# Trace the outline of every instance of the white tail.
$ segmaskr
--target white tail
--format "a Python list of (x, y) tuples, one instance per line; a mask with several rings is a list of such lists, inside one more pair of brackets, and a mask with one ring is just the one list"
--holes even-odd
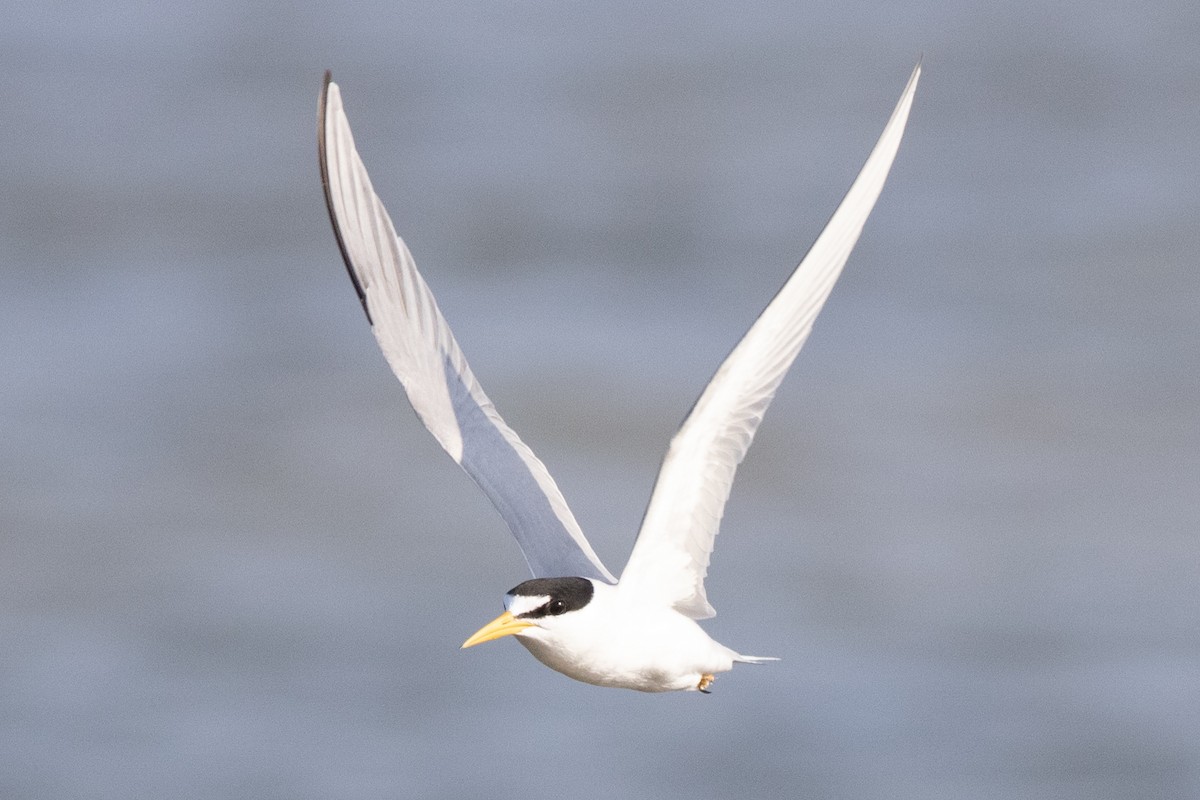
[(744, 663), (757, 665), (780, 660), (778, 657), (766, 657), (743, 655), (738, 654), (734, 657), (734, 661), (738, 663)]

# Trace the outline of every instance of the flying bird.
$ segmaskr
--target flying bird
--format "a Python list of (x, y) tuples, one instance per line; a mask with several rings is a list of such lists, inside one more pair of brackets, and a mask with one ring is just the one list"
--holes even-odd
[(501, 417), (475, 377), (404, 241), (398, 236), (356, 150), (338, 86), (327, 71), (318, 110), (318, 146), (321, 177), (331, 222), (344, 262), (380, 348), (419, 418), (451, 457), (476, 481), (511, 529), (534, 577), (506, 592), (503, 613), (467, 639), (462, 648), (512, 635), (545, 665), (581, 682), (648, 692), (709, 691), (716, 674), (731, 670), (734, 663), (758, 664), (775, 659), (742, 654), (711, 639), (696, 621), (714, 616), (703, 585), (723, 511), (737, 469), (778, 386), (806, 340), (881, 191), (901, 141), (922, 67), (918, 62), (880, 138), (838, 208), (799, 265), (715, 373), (669, 445), (630, 556), (619, 580), (604, 566), (585, 537), (547, 468)]

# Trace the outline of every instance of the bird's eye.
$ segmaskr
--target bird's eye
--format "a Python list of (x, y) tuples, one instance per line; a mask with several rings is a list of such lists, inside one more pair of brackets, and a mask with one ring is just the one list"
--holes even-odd
[(551, 601), (548, 605), (548, 613), (552, 615), (560, 615), (566, 611), (566, 603), (562, 600), (557, 599)]

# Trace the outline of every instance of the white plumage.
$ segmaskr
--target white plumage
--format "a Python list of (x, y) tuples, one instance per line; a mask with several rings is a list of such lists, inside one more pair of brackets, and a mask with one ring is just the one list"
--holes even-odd
[(327, 76), (319, 108), (318, 136), (322, 178), (329, 212), (344, 260), (384, 355), (404, 387), (416, 413), (443, 447), (481, 486), (515, 535), (535, 577), (507, 594), (506, 612), (465, 642), (464, 647), (512, 634), (545, 665), (583, 682), (646, 691), (707, 690), (715, 674), (730, 670), (734, 662), (759, 663), (769, 659), (741, 655), (711, 639), (695, 621), (715, 614), (705, 594), (704, 579), (734, 475), (779, 384), (807, 338), (882, 189), (901, 140), (921, 70), (918, 63), (881, 136), (841, 204), (801, 263), (714, 375), (669, 447), (631, 555), (618, 583), (595, 555), (545, 466), (502, 420), (476, 379), (403, 241), (396, 233), (358, 155), (337, 87)]

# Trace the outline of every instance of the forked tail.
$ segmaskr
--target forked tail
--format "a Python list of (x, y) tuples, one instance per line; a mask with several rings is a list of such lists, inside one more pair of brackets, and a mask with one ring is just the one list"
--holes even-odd
[(780, 660), (778, 657), (765, 657), (736, 654), (734, 658), (735, 663), (744, 663), (757, 665)]

